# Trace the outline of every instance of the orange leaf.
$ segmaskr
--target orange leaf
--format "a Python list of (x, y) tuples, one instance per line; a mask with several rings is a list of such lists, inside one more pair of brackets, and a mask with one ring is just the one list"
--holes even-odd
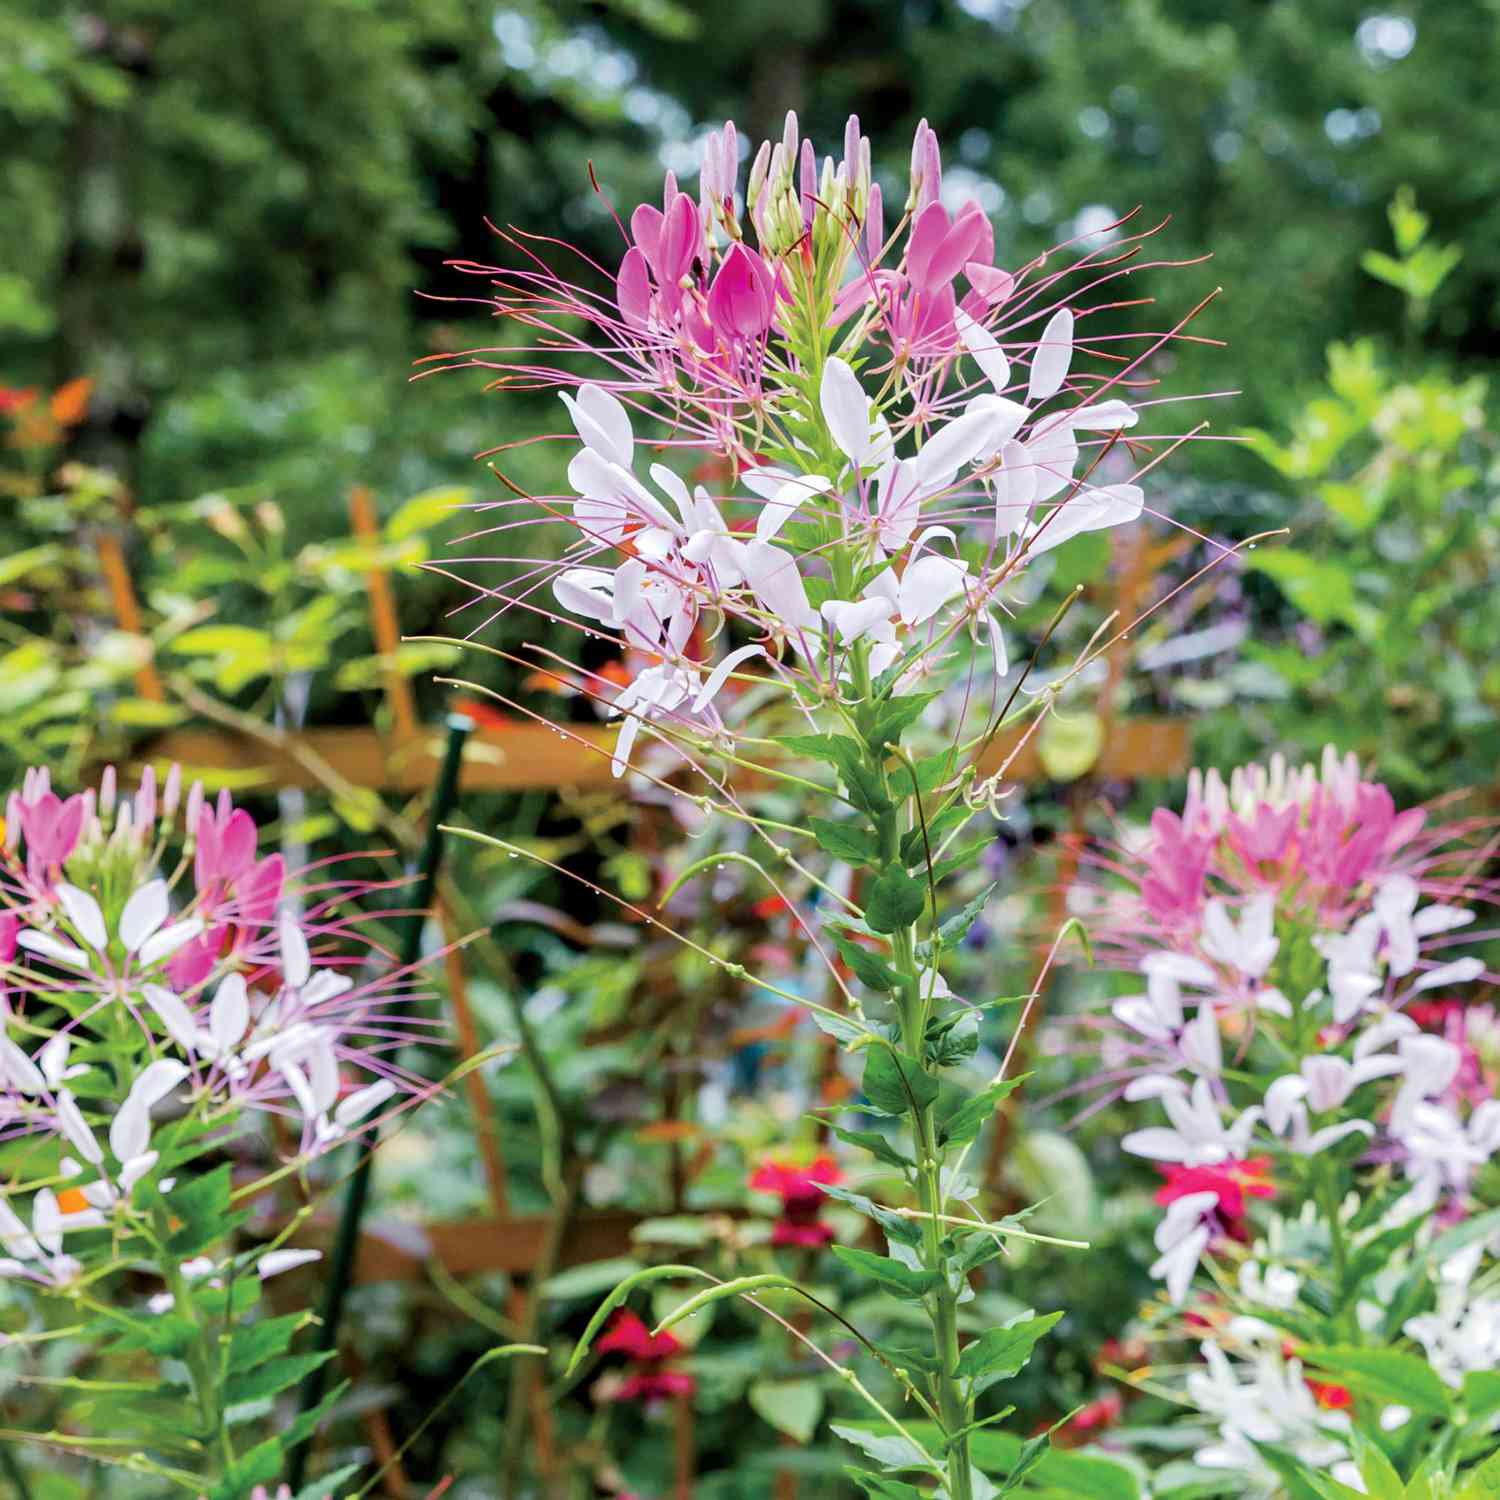
[(656, 1122), (644, 1126), (636, 1132), (638, 1139), (653, 1143), (667, 1143), (682, 1142), (697, 1139), (701, 1133), (700, 1127), (690, 1122), (669, 1120)]

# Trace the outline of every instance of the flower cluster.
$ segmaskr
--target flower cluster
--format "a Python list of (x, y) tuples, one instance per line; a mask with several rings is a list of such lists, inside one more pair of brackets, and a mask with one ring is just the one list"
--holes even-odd
[[(256, 822), (225, 794), (211, 802), (196, 784), (184, 794), (175, 769), (159, 789), (149, 769), (133, 797), (121, 796), (111, 770), (96, 789), (62, 799), (43, 770), (33, 770), (8, 801), (0, 866), (0, 1131), (58, 1151), (58, 1177), (31, 1193), (28, 1224), (16, 1189), (0, 1196), (1, 1273), (58, 1286), (81, 1269), (64, 1243), (84, 1230), (130, 1230), (142, 1216), (136, 1189), (146, 1180), (165, 1193), (174, 1179), (162, 1176), (251, 1109), (297, 1123), (297, 1157), (319, 1154), (396, 1098), (426, 1087), (395, 1056), (425, 1024), (409, 1010), (411, 976), (359, 967), (369, 945), (339, 909), (372, 886), (352, 880), (293, 881), (280, 854), (259, 855)], [(285, 1270), (301, 1252), (277, 1252), (268, 1265)], [(170, 1150), (162, 1144), (160, 1123), (169, 1117)]]
[[(1149, 443), (1123, 435), (1138, 426), (1146, 359), (1180, 332), (1088, 337), (1076, 299), (1135, 269), (1139, 236), (1115, 236), (1076, 259), (1076, 296), (1044, 257), (1013, 272), (996, 266), (993, 228), (975, 201), (947, 205), (937, 141), (924, 122), (915, 136), (908, 199), (889, 233), (867, 141), (851, 118), (841, 157), (819, 160), (790, 115), (782, 141), (762, 145), (751, 167), (743, 215), (737, 189), (738, 139), (732, 124), (709, 137), (696, 200), (668, 178), (661, 208), (642, 204), (629, 217), (626, 248), (610, 291), (587, 290), (550, 271), (528, 247), (525, 269), (479, 268), (499, 286), (496, 311), (539, 334), (536, 346), (460, 356), (502, 370), (498, 383), (559, 389), (577, 437), (566, 469), (571, 493), (506, 501), (567, 523), (571, 539), (556, 566), (528, 556), (483, 559), (519, 565), (518, 578), (485, 596), (574, 622), (616, 643), (636, 669), (622, 690), (598, 676), (591, 691), (624, 724), (614, 757), (619, 774), (644, 724), (678, 742), (706, 744), (726, 730), (720, 695), (755, 660), (806, 706), (858, 691), (860, 674), (893, 674), (903, 692), (930, 680), (967, 637), (1001, 676), (1008, 670), (1003, 628), (1008, 595), (1028, 562), (1077, 534), (1139, 518)], [(689, 483), (666, 461), (642, 465), (637, 429), (644, 421), (654, 450), (697, 456), (736, 482), (726, 491)], [(527, 360), (559, 349), (593, 355), (608, 371), (592, 382), (567, 365)], [(548, 580), (561, 617), (536, 600)]]
[[(1493, 1013), (1454, 994), (1487, 974), (1481, 958), (1453, 955), (1475, 916), (1483, 859), (1465, 827), (1431, 827), (1423, 809), (1397, 811), (1385, 787), (1362, 780), (1356, 761), (1327, 752), (1320, 768), (1248, 767), (1229, 779), (1194, 775), (1182, 815), (1159, 809), (1141, 846), (1096, 856), (1129, 885), (1101, 895), (1101, 945), (1144, 983), (1143, 991), (1114, 1000), (1103, 1022), (1108, 1082), (1129, 1101), (1151, 1101), (1166, 1120), (1128, 1133), (1122, 1146), (1165, 1172), (1153, 1268), (1172, 1304), (1190, 1308), (1179, 1327), (1201, 1331), (1204, 1367), (1187, 1378), (1187, 1398), (1219, 1428), (1197, 1461), (1273, 1478), (1258, 1445), (1274, 1444), (1362, 1489), (1349, 1447), (1351, 1390), (1303, 1369), (1325, 1346), (1418, 1347), (1453, 1388), (1500, 1357), (1500, 1303), (1481, 1267), (1496, 1235), (1477, 1214), (1479, 1175), (1500, 1148), (1500, 1109), (1494, 1065), (1469, 1038), (1483, 1045)], [(1388, 1432), (1420, 1417), (1393, 1399), (1378, 1414)], [(1198, 1273), (1211, 1260), (1211, 1290)]]

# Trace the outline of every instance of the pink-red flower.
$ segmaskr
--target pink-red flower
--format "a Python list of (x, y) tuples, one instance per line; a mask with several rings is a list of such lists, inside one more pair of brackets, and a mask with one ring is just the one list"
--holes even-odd
[(841, 1183), (843, 1175), (834, 1159), (827, 1155), (819, 1155), (806, 1165), (772, 1158), (763, 1161), (748, 1180), (753, 1190), (779, 1195), (783, 1208), (772, 1229), (772, 1244), (778, 1247), (819, 1249), (834, 1239), (834, 1230), (820, 1218), (827, 1198), (821, 1186)]
[(609, 1329), (596, 1345), (599, 1353), (621, 1353), (631, 1362), (623, 1380), (612, 1392), (612, 1399), (645, 1401), (690, 1396), (697, 1386), (692, 1373), (670, 1366), (670, 1362), (683, 1352), (683, 1344), (669, 1331), (653, 1335), (636, 1313), (623, 1308), (614, 1318)]

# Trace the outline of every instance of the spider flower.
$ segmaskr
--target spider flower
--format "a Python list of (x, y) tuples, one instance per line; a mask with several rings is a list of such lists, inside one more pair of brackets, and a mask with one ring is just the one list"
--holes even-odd
[[(641, 204), (619, 222), (626, 242), (614, 276), (578, 252), (576, 280), (548, 262), (567, 247), (508, 230), (519, 266), (459, 268), (489, 278), (494, 312), (522, 330), (520, 344), (438, 358), (440, 363), (495, 368), (498, 386), (557, 390), (567, 410), (567, 492), (494, 502), (502, 517), (475, 537), (508, 537), (540, 520), (566, 528), (559, 558), (541, 547), (471, 559), (507, 572), (475, 596), (499, 611), (520, 608), (577, 624), (644, 661), (623, 691), (599, 679), (595, 694), (605, 712), (625, 720), (613, 760), (622, 774), (640, 728), (702, 750), (733, 734), (740, 679), (774, 683), (802, 707), (858, 691), (862, 673), (896, 672), (898, 691), (916, 691), (968, 636), (999, 678), (1009, 670), (1003, 625), (1016, 584), (1032, 560), (1079, 533), (1131, 523), (1146, 509), (1140, 474), (1182, 435), (1141, 436), (1139, 425), (1165, 405), (1142, 401), (1152, 356), (1181, 335), (1181, 325), (1143, 335), (1097, 332), (1103, 307), (1088, 300), (1134, 270), (1143, 235), (1127, 234), (1083, 252), (1062, 271), (1046, 256), (1013, 270), (996, 267), (993, 229), (977, 202), (949, 203), (942, 193), (941, 149), (924, 121), (913, 144), (909, 198), (890, 232), (858, 119), (849, 120), (841, 154), (820, 159), (790, 114), (781, 138), (756, 151), (741, 201), (734, 125), (708, 137), (696, 199), (668, 176), (660, 204)], [(727, 486), (691, 485), (678, 471), (689, 459), (729, 477)]]
[(211, 1133), (255, 1112), (285, 1117), (298, 1126), (298, 1156), (315, 1156), (396, 1100), (412, 1098), (428, 1086), (399, 1063), (399, 1050), (428, 1030), (413, 1006), (413, 975), (392, 972), (344, 907), (380, 888), (377, 883), (287, 875), (280, 855), (261, 856), (255, 820), (224, 795), (210, 806), (196, 786), (183, 798), (175, 771), (159, 796), (149, 774), (133, 799), (120, 798), (111, 772), (91, 791), (61, 800), (36, 770), (12, 799), (0, 869), (0, 947), (6, 1007), (0, 1019), (0, 1135), (52, 1137), (61, 1143), (64, 1191), (33, 1196), (29, 1230), (15, 1205), (3, 1203), (7, 1270), (41, 1280), (67, 1279), (76, 1263), (63, 1238), (129, 1215), (136, 1186), (158, 1171), (163, 1152), (156, 1133), (164, 1121)]

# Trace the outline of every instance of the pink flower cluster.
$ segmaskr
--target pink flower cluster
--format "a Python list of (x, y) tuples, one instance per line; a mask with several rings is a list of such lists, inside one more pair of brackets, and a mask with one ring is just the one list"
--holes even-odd
[[(1147, 440), (1134, 437), (1148, 358), (1181, 332), (1086, 337), (1076, 299), (1134, 270), (1139, 236), (1108, 237), (1060, 271), (1042, 258), (1013, 272), (994, 265), (994, 230), (977, 202), (945, 200), (938, 142), (924, 121), (914, 139), (909, 197), (890, 233), (858, 119), (849, 120), (842, 156), (819, 159), (790, 115), (780, 142), (764, 142), (751, 164), (743, 211), (738, 192), (738, 136), (732, 123), (708, 138), (696, 200), (668, 176), (661, 205), (640, 205), (629, 216), (622, 259), (611, 281), (586, 259), (579, 284), (554, 271), (530, 236), (505, 235), (524, 257), (520, 268), (463, 266), (490, 279), (495, 311), (536, 335), (535, 342), (443, 359), (497, 369), (499, 385), (559, 390), (572, 422), (567, 493), (495, 502), (485, 508), (526, 511), (475, 535), (498, 536), (542, 519), (571, 528), (561, 561), (508, 552), (469, 560), (512, 570), (508, 582), (483, 588), (480, 599), (578, 623), (640, 665), (623, 691), (596, 673), (585, 690), (625, 723), (614, 760), (619, 774), (643, 725), (698, 745), (729, 732), (718, 701), (751, 666), (806, 705), (850, 690), (855, 656), (876, 676), (896, 666), (900, 691), (912, 690), (954, 657), (965, 633), (1004, 676), (1006, 592), (1031, 560), (1081, 532), (1132, 522), (1143, 513)], [(642, 422), (662, 459), (691, 455), (734, 482), (723, 494), (688, 481), (664, 460), (637, 474)], [(986, 545), (978, 565), (963, 554), (959, 525)], [(590, 381), (570, 355), (587, 353), (604, 371)], [(560, 617), (536, 597), (549, 583)]]
[(60, 799), (44, 771), (32, 771), (9, 801), (0, 861), (0, 1133), (53, 1135), (64, 1143), (63, 1176), (79, 1180), (62, 1195), (45, 1188), (34, 1197), (29, 1229), (8, 1201), (0, 1200), (7, 1271), (52, 1280), (71, 1274), (75, 1264), (61, 1252), (63, 1234), (106, 1225), (160, 1161), (152, 1134), (163, 1111), (226, 1127), (249, 1108), (300, 1121), (299, 1154), (316, 1155), (395, 1098), (426, 1088), (397, 1061), (400, 1050), (430, 1025), (412, 1011), (412, 975), (391, 972), (342, 909), (379, 886), (349, 879), (290, 880), (280, 854), (260, 855), (256, 822), (225, 795), (210, 803), (196, 784), (184, 795), (175, 769), (160, 791), (148, 770), (133, 798), (121, 798), (111, 771), (96, 790)]

